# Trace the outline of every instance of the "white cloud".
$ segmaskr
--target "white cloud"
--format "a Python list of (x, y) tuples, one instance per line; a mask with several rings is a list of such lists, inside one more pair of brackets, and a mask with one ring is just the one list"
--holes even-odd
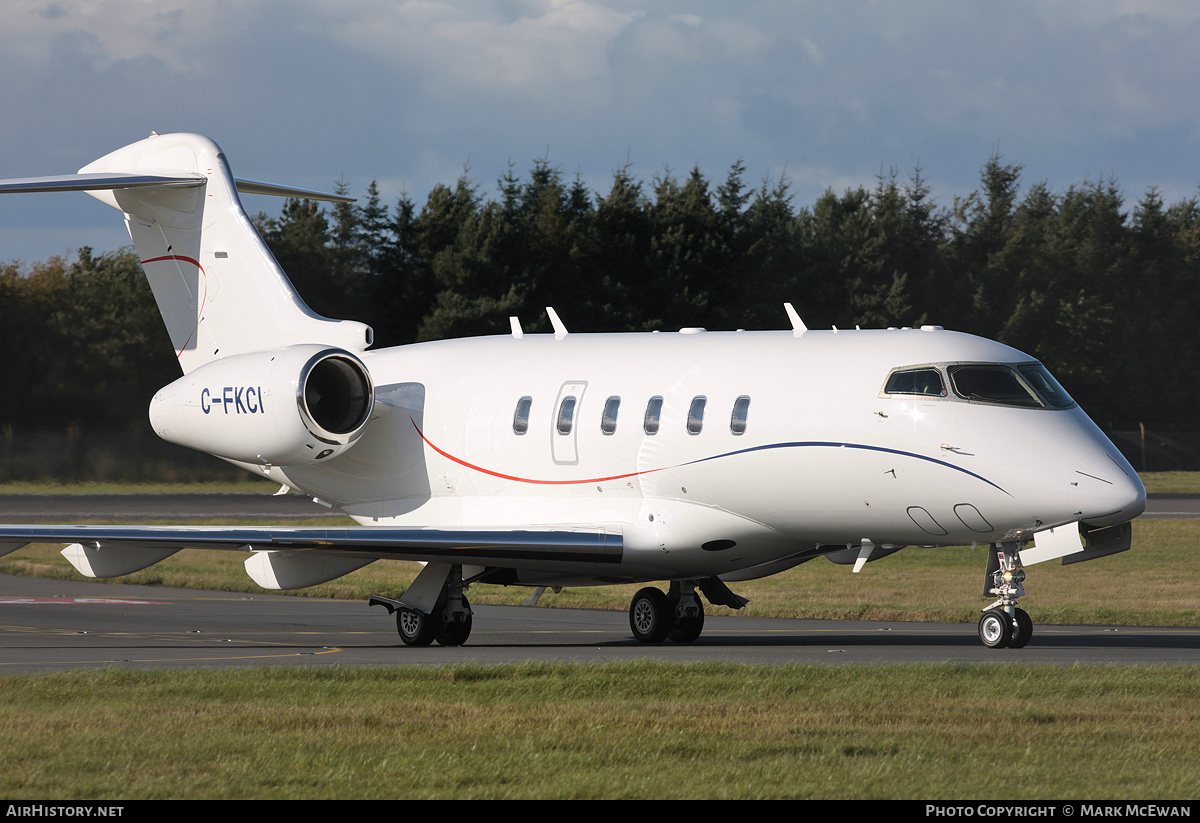
[(224, 27), (236, 24), (239, 9), (246, 5), (235, 0), (208, 0), (202, 5), (190, 0), (7, 0), (0, 8), (0, 46), (10, 60), (18, 60), (34, 70), (48, 68), (60, 49), (72, 50), (97, 70), (109, 69), (114, 63), (150, 58), (176, 71), (190, 72), (205, 64), (206, 47)]
[[(750, 182), (791, 168), (798, 204), (858, 180), (870, 185), (881, 168), (911, 169), (921, 159), (940, 201), (976, 186), (978, 169), (997, 145), (1035, 178), (1063, 187), (1111, 169), (1136, 192), (1155, 182), (1167, 193), (1193, 191), (1200, 178), (1200, 108), (1193, 104), (1200, 81), (1200, 4), (1159, 0), (1009, 0), (1003, 3), (744, 0), (463, 0), (5, 0), (0, 6), (0, 93), (0, 177), (64, 172), (155, 129), (201, 131), (222, 143), (238, 173), (320, 188), (343, 173), (354, 188), (380, 177), (390, 198), (402, 184), (418, 202), (438, 182), (453, 183), (467, 162), (485, 193), (514, 160), (520, 175), (530, 158), (545, 156), (602, 190), (628, 158), (641, 178), (695, 164), (716, 180), (741, 157)], [(0, 226), (32, 221), (25, 208), (0, 199)], [(0, 261), (20, 235), (5, 234)]]
[(371, 55), (383, 64), (403, 67), (404, 71), (420, 70), (428, 74), (426, 82), (438, 86), (461, 85), (473, 92), (539, 88), (549, 85), (590, 80), (605, 74), (607, 46), (620, 31), (641, 16), (641, 12), (618, 12), (601, 4), (569, 0), (561, 2), (529, 2), (516, 4), (520, 13), (504, 13), (511, 4), (485, 3), (472, 6), (468, 12), (459, 4), (414, 0), (395, 4), (327, 2), (313, 3), (323, 11), (331, 34), (345, 47)]

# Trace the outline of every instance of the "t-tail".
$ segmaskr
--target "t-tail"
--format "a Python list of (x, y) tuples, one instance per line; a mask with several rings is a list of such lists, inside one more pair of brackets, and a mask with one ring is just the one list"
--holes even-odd
[(346, 202), (351, 198), (235, 179), (218, 144), (195, 134), (155, 135), (113, 152), (80, 169), (78, 174), (4, 181), (0, 192), (84, 191), (121, 211), (185, 375), (211, 361), (245, 353), (309, 344), (332, 346), (359, 353), (372, 344), (372, 329), (359, 322), (321, 318), (303, 302), (243, 210), (237, 192), (269, 194)]

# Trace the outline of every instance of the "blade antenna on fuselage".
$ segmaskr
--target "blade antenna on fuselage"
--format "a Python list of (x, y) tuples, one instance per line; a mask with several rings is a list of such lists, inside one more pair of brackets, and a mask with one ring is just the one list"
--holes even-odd
[(792, 326), (794, 336), (799, 336), (808, 330), (807, 326), (803, 322), (798, 313), (790, 302), (785, 302), (784, 307)]

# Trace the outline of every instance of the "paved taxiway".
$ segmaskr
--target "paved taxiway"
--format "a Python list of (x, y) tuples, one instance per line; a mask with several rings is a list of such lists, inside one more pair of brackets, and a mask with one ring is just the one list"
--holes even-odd
[(526, 607), (476, 606), (475, 628), (466, 647), (404, 648), (385, 609), (360, 602), (261, 594), (256, 595), (0, 576), (0, 674), (112, 666), (141, 669), (299, 665), (445, 665), (463, 662), (490, 664), (525, 661), (574, 662), (614, 662), (644, 659), (686, 662), (869, 664), (919, 662), (1186, 664), (1200, 664), (1200, 628), (1162, 628), (1037, 626), (1032, 644), (1023, 650), (988, 650), (979, 643), (974, 624), (826, 621), (709, 616), (703, 636), (694, 644), (642, 645), (631, 638), (625, 612)]
[[(924, 661), (1143, 664), (1200, 663), (1200, 628), (1161, 628), (1038, 626), (1027, 649), (995, 651), (980, 646), (974, 624), (826, 621), (709, 616), (702, 638), (694, 644), (641, 645), (631, 638), (625, 612), (478, 606), (470, 642), (462, 648), (408, 648), (399, 643), (393, 620), (384, 609), (360, 602), (261, 594), (254, 595), (0, 576), (0, 674), (112, 665), (136, 668), (178, 668), (198, 666), (450, 664), (460, 662), (491, 663), (527, 661), (596, 662), (641, 659), (765, 663), (887, 663)], [(298, 495), (0, 495), (0, 519), (16, 522), (116, 519), (228, 517), (297, 520), (330, 515), (330, 510)], [(1151, 495), (1145, 517), (1200, 517), (1200, 495)]]

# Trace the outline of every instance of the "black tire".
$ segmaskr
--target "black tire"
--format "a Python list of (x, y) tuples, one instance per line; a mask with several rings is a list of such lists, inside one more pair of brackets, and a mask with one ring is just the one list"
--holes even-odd
[(696, 617), (676, 618), (668, 632), (668, 637), (672, 642), (681, 643), (687, 643), (694, 642), (702, 632), (704, 624), (704, 615), (703, 606), (698, 598), (695, 598), (696, 605), (699, 610)]
[(1033, 621), (1024, 610), (1017, 608), (1015, 611), (1013, 633), (1011, 638), (1008, 644), (1008, 648), (1018, 649), (1026, 646), (1032, 637), (1033, 633)]
[(981, 642), (989, 648), (1005, 648), (1011, 641), (1013, 631), (1011, 618), (1004, 612), (997, 609), (991, 609), (984, 612), (978, 626), (978, 631)]
[[(468, 615), (465, 621), (460, 623), (450, 623), (439, 620), (435, 637), (438, 644), (451, 647), (464, 645), (472, 630), (472, 616)], [(467, 598), (462, 596), (463, 607), (470, 608)]]
[(656, 588), (648, 587), (638, 591), (632, 599), (629, 611), (630, 626), (634, 636), (639, 641), (645, 643), (659, 643), (665, 640), (674, 621), (673, 611), (666, 594)]
[(396, 611), (397, 629), (403, 644), (410, 646), (428, 646), (433, 642), (440, 619), (436, 621), (433, 617), (415, 609), (401, 607)]

